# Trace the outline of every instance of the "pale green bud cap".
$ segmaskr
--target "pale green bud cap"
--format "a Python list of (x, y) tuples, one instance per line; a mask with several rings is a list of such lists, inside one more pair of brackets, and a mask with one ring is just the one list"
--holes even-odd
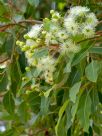
[(20, 41), (18, 39), (16, 42), (16, 45), (20, 45)]
[(46, 31), (42, 31), (42, 34), (46, 35), (44, 34), (48, 33)]
[(22, 81), (27, 81), (30, 80), (26, 77), (22, 77)]
[(30, 71), (30, 67), (26, 67), (25, 69), (28, 73)]
[(25, 45), (24, 47), (23, 45), (22, 49), (21, 47), (22, 51), (26, 51), (30, 49), (30, 46)]
[(55, 11), (54, 10), (50, 10), (50, 14), (54, 14)]
[(30, 39), (30, 38), (26, 33), (24, 36), (24, 39)]

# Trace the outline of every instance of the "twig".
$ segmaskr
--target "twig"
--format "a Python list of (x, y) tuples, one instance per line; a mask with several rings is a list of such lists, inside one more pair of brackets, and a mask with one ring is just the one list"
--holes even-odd
[(98, 25), (102, 24), (102, 20), (98, 22)]
[(0, 61), (0, 65), (1, 64), (9, 60), (8, 56), (6, 59), (5, 57), (5, 59)]
[[(42, 24), (42, 21), (34, 20), (22, 20), (22, 21), (11, 23), (0, 26), (0, 28), (2, 31), (10, 27), (12, 27), (16, 25), (20, 25), (25, 23), (38, 24)], [(24, 27), (24, 26), (23, 25), (23, 27)]]

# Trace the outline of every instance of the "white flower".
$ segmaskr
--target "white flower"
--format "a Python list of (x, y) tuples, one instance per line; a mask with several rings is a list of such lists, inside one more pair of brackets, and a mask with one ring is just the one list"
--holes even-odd
[(55, 61), (56, 60), (48, 56), (40, 59), (39, 59), (37, 67), (40, 69), (42, 69), (44, 72), (44, 70), (48, 70), (49, 69), (51, 71), (55, 70), (54, 69), (53, 64), (54, 66)]
[(70, 52), (76, 53), (77, 52), (80, 50), (80, 47), (76, 45), (73, 41), (69, 39), (70, 40), (68, 40), (61, 45), (63, 46), (60, 46), (61, 52), (67, 53)]
[(35, 66), (34, 61), (35, 61), (33, 57), (31, 56), (33, 55), (29, 50), (25, 52), (25, 56), (27, 59), (27, 61), (30, 66)]
[(31, 29), (27, 34), (30, 38), (37, 38), (37, 37), (41, 30), (42, 26), (43, 25), (34, 25)]
[(86, 38), (90, 38), (94, 36), (95, 35), (95, 31), (93, 27), (89, 25), (86, 25), (86, 26), (82, 28), (82, 32)]
[(60, 27), (54, 24), (52, 24), (51, 23), (49, 32), (46, 33), (45, 38), (45, 43), (47, 46), (51, 44), (58, 44), (58, 42), (55, 35), (56, 35), (57, 32), (58, 34), (59, 28)]
[(51, 24), (50, 27), (49, 33), (50, 32), (54, 34), (59, 31), (60, 28), (59, 25), (53, 24)]
[(27, 39), (29, 40), (26, 40), (26, 45), (31, 46), (35, 45), (37, 43), (33, 40), (31, 39)]
[(65, 33), (67, 32), (63, 29), (61, 30), (59, 30), (56, 34), (57, 39), (58, 37), (59, 42), (64, 42), (65, 39), (68, 39), (68, 33)]
[(51, 83), (52, 83), (53, 79), (53, 73), (55, 69), (54, 65), (55, 63), (55, 59), (51, 58), (53, 57), (48, 56), (43, 58), (42, 58), (38, 60), (37, 68), (41, 71), (43, 71), (43, 75), (45, 79), (46, 82)]
[(58, 42), (56, 38), (53, 34), (54, 33), (48, 32), (45, 37), (45, 43), (47, 46), (51, 44), (58, 44)]
[(70, 10), (70, 15), (73, 16), (82, 16), (86, 14), (86, 13), (90, 11), (87, 7), (77, 6), (76, 7), (72, 7)]
[(46, 82), (51, 84), (53, 81), (53, 72), (47, 71), (46, 70), (43, 74), (44, 77)]
[(64, 25), (66, 29), (68, 32), (69, 33), (73, 35), (76, 35), (79, 31), (79, 25), (73, 20), (75, 19), (71, 17), (67, 17), (66, 19), (65, 17), (64, 24)]
[(52, 34), (48, 32), (45, 37), (45, 43), (47, 46), (50, 45), (51, 39)]
[(86, 23), (89, 24), (94, 27), (98, 24), (98, 20), (95, 15), (94, 13), (91, 13), (87, 15)]

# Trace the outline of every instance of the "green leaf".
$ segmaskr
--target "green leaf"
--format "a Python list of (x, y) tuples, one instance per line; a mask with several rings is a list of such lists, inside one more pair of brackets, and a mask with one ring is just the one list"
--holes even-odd
[(57, 131), (58, 135), (59, 136), (67, 136), (67, 129), (65, 128), (66, 116), (65, 115), (61, 118), (58, 128), (58, 133)]
[(24, 123), (26, 123), (29, 118), (29, 115), (27, 111), (28, 111), (28, 107), (27, 103), (23, 101), (20, 105), (18, 111), (19, 116), (21, 121)]
[[(69, 54), (71, 55), (67, 57), (69, 58), (66, 58), (66, 63), (67, 63), (64, 69), (64, 73), (68, 73), (71, 72), (71, 65), (74, 55), (73, 54)], [(69, 60), (68, 61), (68, 59), (69, 59)]]
[(83, 128), (85, 132), (89, 132), (88, 131), (90, 124), (90, 117), (89, 119), (91, 112), (91, 99), (89, 93), (91, 92), (87, 90), (89, 92), (85, 92), (85, 94), (81, 97), (78, 110), (77, 115), (78, 118), (82, 128)]
[(98, 104), (97, 109), (97, 110), (94, 115), (93, 121), (94, 125), (94, 130), (98, 135), (96, 136), (101, 136), (102, 134), (102, 104)]
[(40, 58), (48, 55), (48, 49), (44, 48), (41, 49), (34, 52), (33, 58)]
[(77, 97), (76, 101), (72, 106), (71, 113), (72, 117), (71, 120), (73, 124), (74, 119), (78, 109), (79, 103), (80, 98), (83, 92), (83, 90), (81, 90)]
[(6, 72), (5, 71), (1, 71), (3, 72), (0, 72), (0, 92), (5, 91), (7, 90), (8, 80), (8, 76)]
[(100, 66), (98, 62), (98, 61), (91, 60), (93, 61), (86, 67), (85, 72), (86, 76), (88, 79), (89, 80), (93, 82), (96, 82), (98, 77), (98, 73)]
[(75, 103), (77, 94), (78, 94), (81, 84), (81, 82), (76, 82), (78, 83), (75, 83), (69, 91), (69, 97), (72, 102)]
[(94, 47), (89, 50), (90, 53), (101, 54), (102, 56), (102, 47)]
[(59, 113), (59, 117), (57, 123), (57, 125), (55, 127), (56, 136), (58, 136), (58, 129), (60, 122), (61, 119), (66, 108), (69, 102), (70, 101), (66, 100), (61, 108), (60, 107)]
[(40, 99), (39, 92), (33, 91), (35, 92), (30, 93), (28, 97), (28, 102), (31, 108), (34, 113), (38, 113), (40, 109), (41, 97)]
[(40, 109), (42, 114), (45, 115), (48, 113), (49, 107), (49, 99), (43, 96), (41, 98), (41, 105)]
[(44, 93), (44, 95), (46, 98), (49, 97), (50, 93), (56, 86), (55, 84), (54, 86), (51, 87), (53, 88), (51, 88), (47, 91)]
[(80, 61), (86, 57), (89, 50), (92, 46), (92, 43), (91, 45), (89, 44), (87, 45), (85, 45), (87, 46), (83, 48), (82, 46), (82, 49), (79, 53), (75, 54), (75, 55), (72, 62), (72, 66), (76, 65), (76, 64), (80, 63)]
[(14, 113), (15, 105), (13, 97), (10, 91), (8, 91), (4, 96), (3, 100), (3, 104), (8, 113), (13, 114)]
[(81, 79), (81, 71), (77, 68), (73, 67), (68, 79), (68, 86), (71, 87), (76, 83), (80, 81)]
[(72, 103), (69, 103), (66, 109), (66, 115), (67, 117), (66, 122), (66, 126), (65, 126), (67, 130), (71, 127), (72, 123), (71, 118), (72, 118), (71, 111)]
[(14, 130), (12, 129), (8, 129), (10, 130), (7, 130), (1, 134), (0, 135), (1, 136), (14, 136)]
[(92, 106), (91, 110), (92, 108), (92, 113), (95, 113), (97, 110), (98, 104), (99, 104), (98, 91), (97, 92), (95, 88), (93, 88), (91, 92), (91, 96)]
[(33, 6), (37, 7), (38, 6), (40, 1), (38, 0), (28, 0), (29, 4), (31, 4)]
[(12, 91), (15, 96), (16, 94), (16, 92), (19, 88), (21, 84), (21, 73), (20, 69), (19, 64), (16, 59), (14, 59), (12, 64), (11, 64), (9, 68), (11, 81), (11, 91)]
[(102, 95), (102, 70), (100, 69), (99, 75), (97, 81), (97, 89)]
[(68, 73), (71, 72), (71, 62), (67, 63), (66, 67), (64, 69), (64, 73)]

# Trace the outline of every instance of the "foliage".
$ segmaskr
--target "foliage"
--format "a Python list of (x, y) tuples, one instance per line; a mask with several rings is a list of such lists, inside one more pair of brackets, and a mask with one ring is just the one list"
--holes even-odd
[[(0, 133), (1, 136), (41, 136), (89, 136), (95, 135), (98, 136), (102, 136), (102, 60), (102, 29), (101, 25), (102, 21), (102, 10), (101, 12), (102, 4), (101, 0), (73, 0), (73, 2), (64, 0), (22, 0), (18, 1), (14, 0), (0, 0), (0, 108), (0, 120), (4, 122), (6, 127), (6, 131)], [(47, 17), (51, 18), (50, 13), (50, 9), (55, 9), (60, 12), (62, 18), (67, 10), (71, 7), (79, 5), (87, 6), (91, 11), (95, 13), (99, 21), (96, 30), (95, 34), (88, 37), (81, 38), (77, 36), (74, 37), (76, 42), (81, 46), (81, 49), (76, 52), (71, 51), (66, 53), (66, 55), (62, 52), (58, 52), (58, 47), (48, 45), (47, 47), (43, 46), (36, 50), (33, 54), (34, 65), (30, 65), (24, 54), (21, 50), (16, 44), (16, 40), (22, 40), (22, 46), (25, 41), (23, 35), (29, 31), (34, 24), (42, 24), (42, 20), (45, 24), (46, 31), (48, 31), (50, 22), (48, 19), (43, 20), (43, 18)], [(48, 55), (53, 59), (49, 63), (49, 58), (46, 60), (47, 64), (43, 67), (42, 61), (39, 63), (37, 59)], [(49, 78), (46, 79), (46, 73), (42, 76), (42, 69), (47, 68), (51, 69), (51, 74), (49, 74)], [(36, 68), (35, 64), (39, 64), (40, 69)], [(54, 64), (56, 70), (51, 67), (53, 66), (49, 64)], [(53, 78), (52, 82), (52, 74), (54, 71)], [(26, 48), (27, 51), (30, 48)], [(27, 34), (25, 37), (27, 38)]]

